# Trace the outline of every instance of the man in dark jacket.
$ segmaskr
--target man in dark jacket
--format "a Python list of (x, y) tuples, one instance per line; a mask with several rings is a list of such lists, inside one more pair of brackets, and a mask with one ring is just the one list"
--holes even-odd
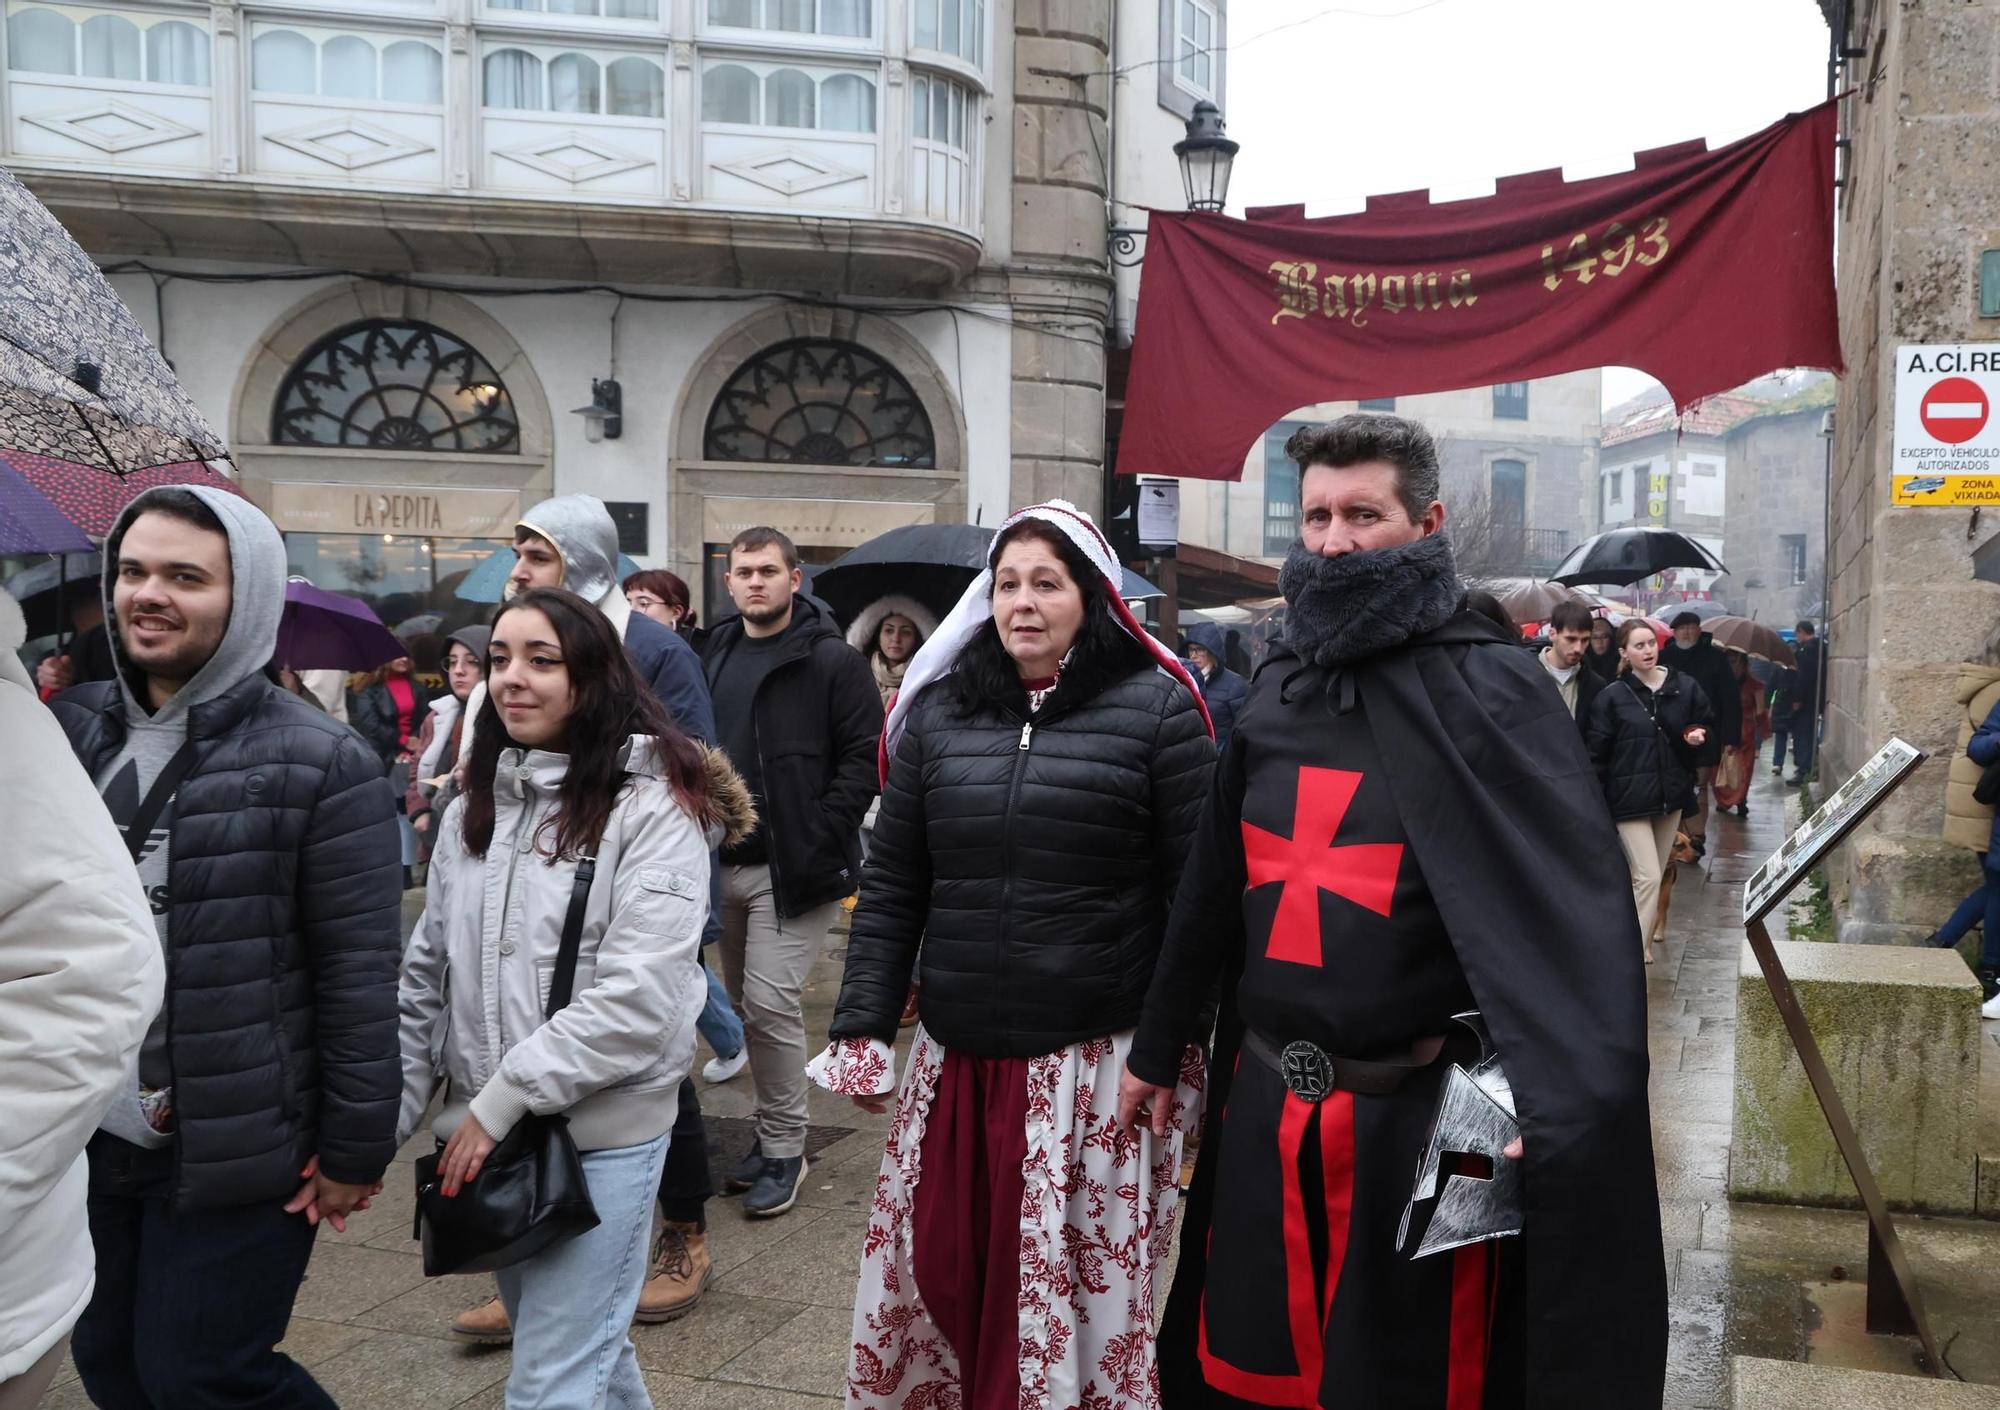
[(1549, 675), (1571, 716), (1577, 721), (1580, 732), (1587, 726), (1591, 704), (1607, 683), (1606, 679), (1589, 668), (1586, 657), (1592, 643), (1593, 619), (1588, 608), (1575, 601), (1563, 601), (1552, 609), (1545, 637), (1540, 641), (1537, 658)]
[[(1647, 1102), (1644, 983), (1624, 857), (1577, 729), (1514, 633), (1469, 610), (1445, 535), (1435, 444), (1421, 426), (1395, 416), (1360, 413), (1298, 431), (1286, 449), (1301, 466), (1301, 537), (1281, 572), (1288, 632), (1259, 670), (1211, 788), (1120, 1084), (1119, 1121), (1143, 1110), (1164, 1130), (1185, 1044), (1206, 1038), (1209, 995), (1224, 995), (1206, 1096), (1207, 1123), (1182, 1225), (1178, 1270), (1159, 1336), (1160, 1403), (1168, 1410), (1242, 1410), (1242, 1406), (1656, 1407), (1666, 1370), (1666, 1289)], [(1450, 1062), (1471, 1063), (1481, 1048), (1453, 1017), (1477, 1007), (1510, 1086), (1521, 1135), (1487, 1156), (1522, 1161), (1519, 1234), (1415, 1256), (1439, 1206), (1415, 1186)], [(1521, 884), (1559, 856), (1566, 871), (1560, 888)]]
[(167, 1000), (88, 1152), (97, 1286), (74, 1336), (74, 1356), (89, 1398), (103, 1406), (333, 1406), (307, 1372), (278, 1351), (319, 1223), (364, 1207), (390, 1162), (401, 1081), (396, 1012), (400, 892), (395, 802), (373, 751), (350, 729), (266, 679), (284, 598), (285, 551), (274, 525), (243, 498), (219, 489), (152, 489), (132, 502), (106, 541), (107, 582), (121, 676), (63, 693), (52, 707), (132, 851), (167, 957)]
[(1702, 747), (1696, 752), (1697, 776), (1693, 807), (1685, 814), (1684, 827), (1697, 855), (1705, 854), (1705, 837), (1710, 808), (1712, 782), (1724, 750), (1737, 744), (1741, 729), (1740, 688), (1723, 649), (1715, 644), (1711, 635), (1702, 630), (1700, 616), (1685, 610), (1670, 620), (1673, 638), (1660, 653), (1659, 664), (1688, 675), (1699, 684), (1713, 711), (1713, 724)]
[(1249, 685), (1242, 676), (1228, 669), (1225, 663), (1225, 644), (1223, 630), (1215, 624), (1203, 622), (1192, 626), (1187, 634), (1187, 656), (1198, 669), (1204, 700), (1207, 706), (1218, 752), (1226, 749), (1239, 711), (1247, 695)]
[(1788, 783), (1801, 784), (1812, 770), (1822, 695), (1822, 650), (1812, 621), (1800, 621), (1795, 628), (1795, 676), (1790, 703), (1789, 723), (1795, 770)]
[(803, 986), (844, 897), (854, 892), (859, 872), (859, 828), (875, 793), (883, 709), (870, 669), (826, 614), (798, 593), (801, 577), (794, 543), (775, 529), (756, 526), (737, 535), (729, 549), (727, 587), (740, 615), (713, 628), (702, 650), (722, 745), (758, 800), (759, 824), (752, 836), (723, 852), (723, 928), (720, 948), (726, 985), (743, 1015), (756, 1097), (756, 1142), (746, 1160), (724, 1180), (728, 1189), (745, 1191), (744, 1208), (752, 1217), (776, 1216), (791, 1208), (806, 1170), (807, 1050), (802, 1008)]

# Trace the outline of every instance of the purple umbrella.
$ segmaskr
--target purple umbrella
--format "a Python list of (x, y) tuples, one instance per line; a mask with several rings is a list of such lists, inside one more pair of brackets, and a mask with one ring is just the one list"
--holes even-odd
[(370, 670), (408, 654), (405, 646), (363, 601), (319, 589), (305, 580), (294, 578), (288, 581), (274, 660), (293, 669), (343, 669), (351, 672)]
[(88, 552), (93, 548), (85, 532), (14, 468), (0, 461), (0, 553), (47, 553)]

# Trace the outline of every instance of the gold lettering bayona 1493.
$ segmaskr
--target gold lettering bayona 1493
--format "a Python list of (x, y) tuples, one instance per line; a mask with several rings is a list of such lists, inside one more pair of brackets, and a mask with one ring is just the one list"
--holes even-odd
[(1423, 312), (1446, 308), (1469, 307), (1477, 302), (1470, 269), (1455, 269), (1447, 275), (1423, 271), (1407, 274), (1379, 274), (1371, 272), (1319, 275), (1319, 265), (1310, 261), (1278, 261), (1270, 264), (1280, 307), (1271, 320), (1273, 326), (1286, 317), (1303, 318), (1312, 313), (1348, 321), (1356, 328), (1367, 327), (1370, 308), (1398, 316), (1406, 309)]

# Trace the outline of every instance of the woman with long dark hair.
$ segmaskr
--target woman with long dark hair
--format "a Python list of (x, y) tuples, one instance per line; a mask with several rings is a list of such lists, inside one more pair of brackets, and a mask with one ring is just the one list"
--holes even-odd
[(1627, 857), (1646, 964), (1654, 962), (1650, 941), (1661, 885), (1682, 815), (1693, 803), (1698, 756), (1714, 714), (1702, 687), (1689, 675), (1659, 664), (1660, 643), (1651, 624), (1633, 617), (1617, 627), (1614, 640), (1621, 659), (1619, 678), (1602, 690), (1592, 704), (1585, 738)]
[[(596, 607), (562, 589), (528, 589), (498, 610), (487, 648), (485, 697), (475, 722), (462, 792), (439, 825), (426, 909), (407, 951), (399, 998), (404, 1086), (398, 1141), (419, 1123), (442, 1077), (449, 1085), (434, 1131), (444, 1146), (437, 1177), (447, 1198), (477, 1179), (484, 1159), (526, 1114), (567, 1116), (600, 1224), (497, 1274), (515, 1339), (506, 1403), (515, 1410), (597, 1405), (650, 1406), (627, 1330), (646, 1274), (650, 1217), (705, 989), (696, 955), (708, 904), (708, 828), (726, 818), (740, 827), (745, 799), (729, 797), (705, 754), (676, 729), (633, 671), (616, 631)], [(594, 858), (570, 1003), (545, 1019), (543, 1010), (579, 866)]]
[(1198, 1114), (1201, 1063), (1187, 1064), (1167, 1138), (1112, 1130), (1117, 1084), (1214, 762), (1213, 743), (1199, 695), (1172, 654), (1137, 627), (1118, 595), (1117, 563), (1093, 522), (1071, 505), (1054, 501), (1016, 513), (994, 539), (987, 568), (909, 665), (884, 732), (886, 787), (857, 905), (830, 1046), (808, 1069), (819, 1084), (880, 1112), (895, 1091), (892, 1046), (911, 977), (920, 970), (919, 1027), (899, 1095), (863, 1255), (847, 1392), (849, 1406), (894, 1407), (934, 1401), (976, 1410), (1013, 1410), (1026, 1403), (1122, 1410), (1152, 1403), (1152, 1271), (1167, 1257), (1183, 1133)]

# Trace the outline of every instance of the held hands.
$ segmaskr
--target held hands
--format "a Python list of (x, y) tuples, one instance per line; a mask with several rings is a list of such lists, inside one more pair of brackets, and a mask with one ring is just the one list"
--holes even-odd
[(871, 1114), (880, 1115), (888, 1112), (895, 1097), (895, 1092), (874, 1095), (855, 1095), (850, 1098), (858, 1108)]
[(1138, 1116), (1145, 1116), (1148, 1129), (1157, 1137), (1165, 1138), (1169, 1131), (1174, 1093), (1172, 1088), (1150, 1084), (1135, 1076), (1128, 1066), (1122, 1071), (1119, 1083), (1116, 1123), (1120, 1129), (1132, 1134)]
[(439, 1160), (437, 1174), (442, 1194), (450, 1198), (459, 1193), (464, 1184), (475, 1178), (497, 1143), (480, 1125), (476, 1118), (468, 1114), (454, 1131)]
[(346, 1233), (346, 1215), (370, 1208), (373, 1195), (384, 1189), (381, 1182), (372, 1185), (352, 1184), (336, 1181), (319, 1173), (319, 1157), (315, 1154), (300, 1173), (305, 1182), (284, 1208), (287, 1213), (304, 1213), (309, 1223), (316, 1226), (322, 1218), (328, 1220), (337, 1232)]

